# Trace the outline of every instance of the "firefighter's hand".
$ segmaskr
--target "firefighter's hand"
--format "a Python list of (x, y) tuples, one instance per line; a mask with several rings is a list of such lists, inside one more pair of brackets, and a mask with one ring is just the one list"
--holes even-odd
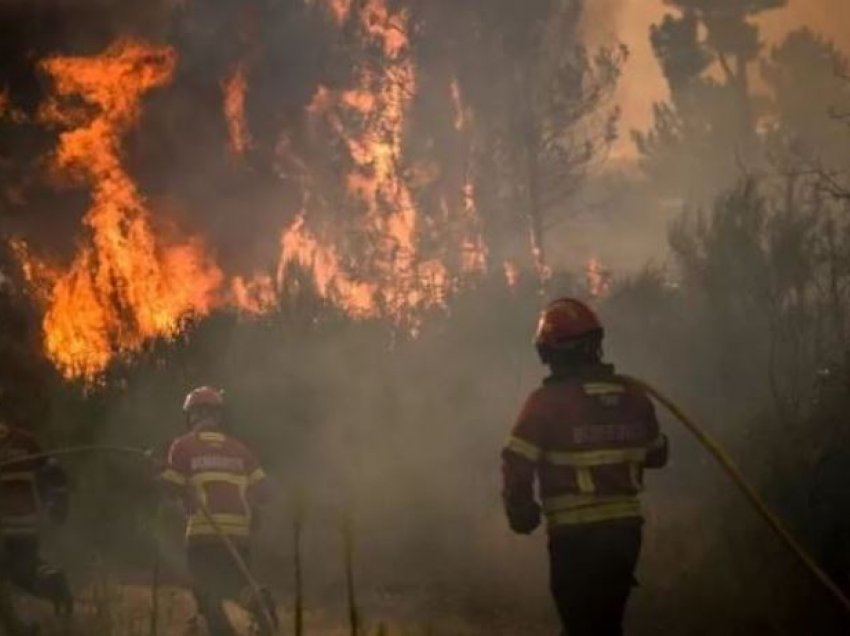
[(532, 501), (519, 505), (509, 505), (506, 510), (511, 530), (518, 534), (528, 535), (535, 531), (541, 522), (541, 511), (540, 507), (537, 503)]

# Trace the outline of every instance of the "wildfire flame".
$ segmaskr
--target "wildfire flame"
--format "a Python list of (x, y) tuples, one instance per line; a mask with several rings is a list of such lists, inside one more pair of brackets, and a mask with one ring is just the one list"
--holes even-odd
[(504, 261), (503, 266), (503, 270), (506, 283), (510, 289), (514, 290), (518, 287), (520, 274), (518, 266), (513, 261)]
[(248, 278), (241, 276), (234, 277), (230, 284), (231, 298), (231, 304), (238, 308), (244, 313), (254, 316), (261, 316), (272, 312), (279, 304), (276, 282), (269, 274), (260, 273)]
[(610, 290), (610, 274), (603, 267), (600, 261), (597, 257), (592, 257), (586, 262), (585, 271), (588, 290), (591, 296), (598, 297), (606, 295)]
[(92, 378), (104, 369), (115, 354), (133, 353), (154, 337), (174, 337), (187, 317), (207, 314), (212, 307), (213, 293), (222, 280), (222, 273), (205, 258), (200, 240), (192, 239), (168, 245), (154, 234), (147, 204), (121, 162), (121, 138), (137, 121), (143, 94), (170, 81), (176, 61), (173, 49), (152, 47), (124, 39), (98, 57), (52, 57), (40, 65), (55, 84), (55, 93), (41, 109), (40, 120), (62, 128), (53, 159), (54, 171), (90, 186), (91, 206), (83, 219), (90, 235), (66, 270), (32, 263), (29, 270), (50, 271), (42, 276), (48, 303), (43, 322), (46, 352), (66, 376)]
[[(339, 26), (346, 22), (351, 12), (352, 6), (352, 0), (322, 0), (328, 11), (329, 11), (335, 23)], [(314, 4), (315, 0), (305, 0), (308, 5)]]
[[(281, 234), (276, 276), (262, 273), (228, 278), (207, 255), (203, 241), (194, 237), (169, 240), (157, 232), (146, 200), (122, 163), (122, 139), (137, 123), (144, 95), (170, 82), (176, 65), (176, 51), (125, 39), (94, 57), (51, 57), (40, 65), (55, 87), (39, 111), (39, 120), (60, 130), (51, 166), (57, 176), (89, 187), (92, 201), (84, 217), (85, 233), (70, 264), (57, 264), (33, 254), (24, 242), (13, 246), (35, 296), (44, 304), (43, 332), (46, 352), (65, 376), (95, 380), (113, 359), (138, 352), (153, 339), (175, 337), (188, 321), (227, 305), (255, 317), (277, 310), (288, 292), (306, 279), (320, 297), (355, 319), (387, 318), (415, 334), (426, 311), (445, 306), (447, 298), (469, 278), (487, 271), (487, 257), (468, 161), (462, 159), (440, 184), (439, 210), (426, 214), (417, 209), (418, 188), (431, 187), (443, 174), (437, 161), (415, 166), (404, 157), (410, 105), (417, 92), (417, 77), (409, 45), (409, 14), (389, 9), (385, 0), (305, 0), (323, 4), (334, 23), (359, 36), (365, 55), (349, 86), (338, 89), (317, 87), (307, 113), (313, 125), (344, 150), (338, 162), (345, 218), (335, 213), (332, 224), (322, 218), (323, 207), (337, 206), (313, 194), (324, 186), (284, 138), (279, 145), (281, 170), (295, 170), (306, 187), (304, 209)], [(252, 141), (246, 120), (245, 101), (248, 89), (246, 67), (239, 63), (221, 84), (231, 151), (239, 157), (251, 149)], [(449, 85), (457, 130), (469, 155), (468, 118), (456, 78)], [(0, 93), (0, 111), (12, 112)], [(506, 272), (511, 285), (518, 275)]]
[[(311, 233), (303, 215), (285, 232), (281, 262), (281, 285), (285, 286), (289, 265), (296, 264), (311, 273), (317, 291), (352, 316), (359, 317), (386, 315), (401, 323), (413, 324), (421, 310), (442, 305), (452, 284), (451, 277), (440, 259), (420, 257), (417, 243), (420, 224), (412, 193), (399, 168), (403, 157), (403, 141), (409, 104), (416, 91), (416, 74), (408, 49), (408, 14), (390, 12), (382, 0), (370, 0), (359, 10), (358, 22), (368, 44), (379, 47), (385, 57), (379, 69), (365, 65), (359, 69), (355, 87), (337, 92), (320, 86), (307, 110), (314, 119), (325, 122), (333, 134), (344, 142), (352, 166), (344, 179), (347, 194), (365, 213), (353, 228), (366, 237), (371, 253), (359, 261), (369, 263), (354, 275), (348, 272), (333, 243), (325, 240), (329, 232)], [(361, 122), (357, 130), (352, 130), (351, 121)]]
[(336, 251), (330, 242), (321, 240), (314, 236), (306, 226), (304, 213), (302, 212), (291, 226), (284, 232), (281, 242), (283, 256), (281, 260), (278, 276), (281, 286), (286, 285), (289, 275), (288, 268), (296, 264), (301, 270), (310, 273), (317, 292), (322, 297), (347, 310), (350, 315), (357, 318), (375, 317), (378, 313), (376, 301), (378, 290), (376, 285), (354, 280), (346, 274)]
[(461, 269), (464, 274), (480, 274), (486, 272), (488, 251), (479, 227), (479, 221), (474, 184), (468, 180), (463, 189), (463, 219), (469, 228), (474, 228), (475, 232), (466, 234), (463, 239), (462, 265)]
[(224, 96), (224, 111), (229, 133), (230, 146), (233, 153), (239, 156), (243, 155), (252, 146), (252, 138), (247, 123), (245, 109), (245, 103), (247, 88), (247, 79), (245, 65), (241, 63), (236, 65), (231, 73), (222, 84)]
[(460, 85), (456, 77), (451, 79), (450, 87), (450, 91), (453, 109), (454, 111), (454, 126), (457, 131), (463, 131), (466, 127), (467, 117), (463, 102)]

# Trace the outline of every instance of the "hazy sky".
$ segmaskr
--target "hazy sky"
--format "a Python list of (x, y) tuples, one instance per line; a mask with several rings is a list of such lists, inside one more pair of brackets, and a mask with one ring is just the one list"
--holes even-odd
[[(652, 103), (666, 98), (665, 86), (649, 43), (649, 26), (662, 18), (666, 10), (663, 0), (590, 0), (587, 4), (586, 32), (594, 44), (609, 41), (615, 38), (629, 46), (630, 54), (619, 92), (619, 100), (623, 109), (623, 131), (647, 126), (650, 120)], [(772, 11), (760, 20), (763, 30), (763, 37), (767, 45), (779, 40), (790, 30), (806, 25), (830, 37), (850, 52), (850, 0), (790, 0), (786, 9)], [(631, 154), (631, 143), (627, 134), (615, 153), (620, 156)]]

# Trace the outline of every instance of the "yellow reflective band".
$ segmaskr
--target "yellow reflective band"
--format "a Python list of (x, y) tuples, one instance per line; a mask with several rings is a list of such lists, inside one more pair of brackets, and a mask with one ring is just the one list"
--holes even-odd
[(624, 518), (642, 517), (641, 505), (637, 497), (599, 497), (565, 496), (544, 500), (544, 508), (546, 512), (547, 522), (550, 527), (596, 522)]
[[(236, 514), (216, 513), (210, 515), (215, 522), (222, 525), (250, 525), (250, 517), (245, 514)], [(190, 518), (189, 523), (209, 523), (207, 515), (202, 512), (196, 512)]]
[(618, 506), (602, 506), (591, 508), (557, 513), (547, 516), (547, 522), (550, 527), (591, 523), (630, 518), (640, 518), (642, 515), (639, 503)]
[(202, 512), (197, 512), (191, 516), (188, 522), (186, 532), (186, 536), (211, 535), (215, 535), (220, 531), (228, 535), (247, 536), (250, 534), (251, 518), (247, 515), (218, 513), (210, 515), (212, 522), (207, 515)]
[(210, 524), (199, 524), (188, 527), (186, 537), (209, 536), (217, 536), (220, 532), (226, 535), (233, 536), (246, 537), (250, 536), (250, 528), (247, 526), (229, 526), (219, 524), (218, 529)]
[(197, 437), (202, 441), (206, 442), (223, 443), (226, 439), (224, 435), (220, 433), (216, 432), (207, 431), (205, 432), (200, 432)]
[(585, 467), (581, 467), (576, 470), (577, 485), (580, 492), (584, 494), (590, 494), (595, 493), (596, 489), (595, 483), (593, 477), (589, 468)]
[(505, 446), (505, 449), (533, 462), (537, 462), (542, 455), (542, 451), (539, 447), (516, 436), (510, 436)]
[(592, 451), (546, 452), (543, 460), (550, 464), (558, 466), (589, 467), (633, 462), (638, 463), (645, 462), (647, 451), (644, 447), (634, 448), (610, 449)]
[(182, 475), (175, 470), (171, 469), (167, 469), (160, 474), (160, 478), (180, 486), (184, 486), (187, 482), (186, 477)]
[(189, 480), (195, 486), (202, 487), (210, 483), (227, 483), (242, 488), (246, 486), (248, 482), (248, 478), (243, 475), (239, 475), (227, 472), (211, 471), (204, 471), (192, 475)]
[(625, 388), (622, 384), (604, 383), (598, 382), (600, 383), (587, 383), (583, 384), (583, 389), (586, 395), (591, 395), (620, 394), (625, 392)]
[(254, 472), (249, 475), (248, 480), (249, 484), (254, 484), (266, 478), (266, 474), (262, 468), (257, 468)]
[(629, 503), (639, 501), (635, 495), (596, 495), (574, 494), (567, 494), (558, 496), (543, 498), (542, 503), (544, 512), (549, 513), (582, 508), (597, 506), (601, 504), (618, 504)]

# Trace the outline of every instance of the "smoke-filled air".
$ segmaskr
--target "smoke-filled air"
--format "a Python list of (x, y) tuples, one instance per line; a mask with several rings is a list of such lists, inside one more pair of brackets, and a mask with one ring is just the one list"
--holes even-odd
[(850, 628), (850, 2), (832, 0), (0, 0), (0, 634), (98, 636), (272, 634), (331, 636), (617, 636), (842, 635)]

